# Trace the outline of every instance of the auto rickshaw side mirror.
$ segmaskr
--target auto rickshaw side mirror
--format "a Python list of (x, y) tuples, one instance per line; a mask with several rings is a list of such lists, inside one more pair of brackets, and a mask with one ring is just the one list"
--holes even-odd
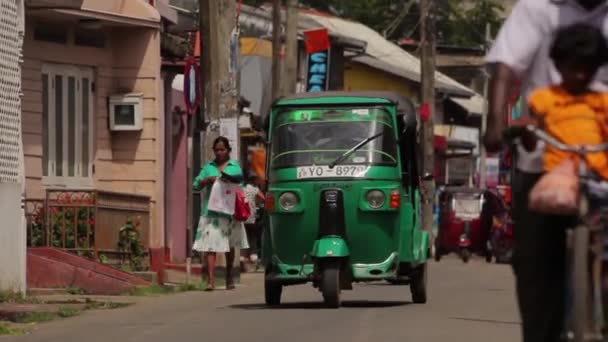
[(403, 123), (403, 127), (404, 129), (403, 133), (408, 132), (415, 131), (417, 127), (417, 119), (415, 113), (411, 113), (405, 112), (400, 115)]

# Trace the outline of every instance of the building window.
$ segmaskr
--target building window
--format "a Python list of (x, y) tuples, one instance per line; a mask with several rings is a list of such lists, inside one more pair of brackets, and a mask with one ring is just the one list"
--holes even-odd
[(105, 34), (103, 30), (99, 29), (85, 29), (81, 28), (75, 31), (74, 41), (76, 45), (101, 48), (105, 47)]
[(89, 69), (70, 66), (44, 65), (42, 75), (43, 95), (43, 176), (46, 185), (91, 186), (93, 154), (93, 127), (94, 119), (92, 86), (93, 82), (93, 71)]
[(55, 43), (62, 44), (67, 44), (68, 40), (68, 30), (66, 25), (61, 24), (41, 23), (37, 23), (34, 29), (34, 39), (36, 40)]

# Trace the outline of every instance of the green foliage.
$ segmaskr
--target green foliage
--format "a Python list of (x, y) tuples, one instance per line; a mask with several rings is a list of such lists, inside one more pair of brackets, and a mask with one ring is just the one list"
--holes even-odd
[[(473, 47), (479, 46), (484, 43), (485, 27), (488, 22), (491, 27), (491, 31), (494, 35), (502, 23), (501, 13), (504, 9), (500, 0), (477, 0), (473, 1), (451, 0), (437, 0), (436, 5), (436, 27), (439, 44)], [(410, 0), (300, 0), (300, 6), (310, 8), (360, 22), (381, 33), (397, 18), (404, 7), (408, 4)], [(397, 40), (403, 38), (419, 39), (420, 19), (420, 10), (417, 0), (410, 9), (408, 13), (388, 39)], [(268, 1), (263, 0), (245, 0), (246, 5), (259, 6)]]
[(74, 308), (70, 307), (62, 307), (64, 306), (60, 307), (57, 313), (58, 316), (62, 318), (67, 318), (76, 316), (80, 314), (80, 311)]
[(502, 24), (503, 20), (501, 14), (504, 9), (502, 5), (496, 0), (480, 0), (470, 3), (463, 2), (459, 0), (448, 0), (436, 9), (438, 18), (437, 23), (438, 41), (444, 44), (469, 47), (479, 47), (484, 45), (486, 25), (489, 24), (491, 35), (494, 36)]
[[(47, 213), (43, 207), (38, 207), (32, 215), (30, 235), (31, 247), (46, 246), (45, 228), (44, 223), (48, 221), (50, 229), (50, 241), (51, 247), (64, 248), (85, 249), (94, 247), (95, 233), (95, 211), (93, 207), (95, 200), (92, 194), (82, 194), (66, 192), (49, 201), (49, 212)], [(79, 255), (87, 257), (91, 257), (93, 253), (86, 251), (80, 251)]]
[(25, 330), (16, 328), (13, 328), (8, 325), (4, 323), (0, 323), (0, 336), (5, 335), (20, 335), (25, 333)]
[(144, 271), (146, 268), (146, 252), (141, 241), (141, 236), (139, 228), (141, 224), (139, 217), (135, 219), (129, 219), (124, 226), (120, 229), (119, 233), (118, 250), (126, 254), (128, 259), (129, 270), (134, 271)]
[[(143, 287), (138, 287), (134, 289), (131, 293), (131, 295), (136, 296), (140, 296), (144, 297), (151, 296), (157, 296), (178, 293), (182, 292), (199, 291), (203, 291), (207, 286), (207, 281), (200, 281), (195, 283), (185, 284), (181, 284), (176, 287), (166, 286), (155, 284), (149, 286)], [(222, 286), (223, 284), (223, 280), (218, 279), (215, 285)]]
[(20, 316), (16, 318), (15, 321), (17, 323), (38, 323), (47, 322), (55, 319), (57, 315), (53, 313), (49, 312), (31, 312)]
[(130, 303), (120, 303), (107, 301), (103, 302), (92, 301), (88, 301), (85, 307), (85, 310), (90, 310), (95, 309), (106, 310), (120, 308), (126, 307), (132, 304)]
[[(71, 299), (72, 300), (41, 302), (40, 300), (28, 302), (38, 304), (39, 309), (49, 305), (48, 311), (18, 312), (6, 312), (0, 316), (0, 335), (17, 335), (27, 333), (27, 331), (12, 327), (9, 323), (26, 324), (32, 324), (48, 322), (58, 319), (74, 317), (87, 310), (104, 309), (113, 309), (125, 307), (131, 305), (131, 303), (117, 303), (108, 301), (102, 302), (95, 301), (89, 298), (85, 298), (84, 301)], [(54, 306), (58, 304), (62, 305), (57, 308)]]
[(140, 296), (144, 297), (149, 296), (157, 296), (172, 293), (174, 292), (171, 288), (163, 286), (156, 284), (154, 284), (149, 286), (143, 287), (136, 287), (131, 293), (131, 295), (136, 296)]
[(186, 284), (181, 284), (178, 288), (178, 292), (200, 291), (204, 291), (207, 286), (207, 282), (205, 281), (199, 281), (201, 282)]
[(34, 297), (26, 297), (19, 293), (11, 292), (6, 291), (8, 292), (0, 292), (0, 303), (5, 303), (28, 304), (36, 304), (40, 303), (40, 300)]
[(99, 258), (99, 262), (103, 264), (108, 264), (110, 260), (107, 255), (106, 255), (102, 253), (101, 252), (98, 256)]

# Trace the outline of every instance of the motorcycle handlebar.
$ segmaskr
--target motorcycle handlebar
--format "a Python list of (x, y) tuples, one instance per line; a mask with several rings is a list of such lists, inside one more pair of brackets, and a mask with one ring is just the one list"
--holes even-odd
[(597, 145), (569, 145), (561, 142), (546, 132), (532, 125), (525, 126), (515, 126), (509, 127), (503, 131), (504, 140), (510, 143), (514, 142), (517, 138), (521, 137), (524, 133), (529, 132), (535, 135), (537, 138), (558, 149), (565, 152), (571, 152), (583, 155), (590, 153), (603, 152), (608, 151), (608, 143), (604, 143)]

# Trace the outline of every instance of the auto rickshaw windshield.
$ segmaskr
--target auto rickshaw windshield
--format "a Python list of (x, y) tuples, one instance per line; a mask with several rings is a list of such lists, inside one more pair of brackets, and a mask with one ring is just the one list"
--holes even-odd
[(397, 165), (397, 146), (392, 117), (384, 108), (336, 108), (331, 110), (325, 109), (288, 110), (278, 114), (272, 133), (271, 168), (293, 167), (307, 165), (328, 165), (362, 141), (376, 134), (383, 134), (348, 156), (344, 163), (352, 165)]
[(452, 208), (456, 216), (460, 218), (467, 219), (477, 218), (482, 211), (483, 199), (483, 195), (476, 193), (458, 193), (453, 196), (452, 201)]

